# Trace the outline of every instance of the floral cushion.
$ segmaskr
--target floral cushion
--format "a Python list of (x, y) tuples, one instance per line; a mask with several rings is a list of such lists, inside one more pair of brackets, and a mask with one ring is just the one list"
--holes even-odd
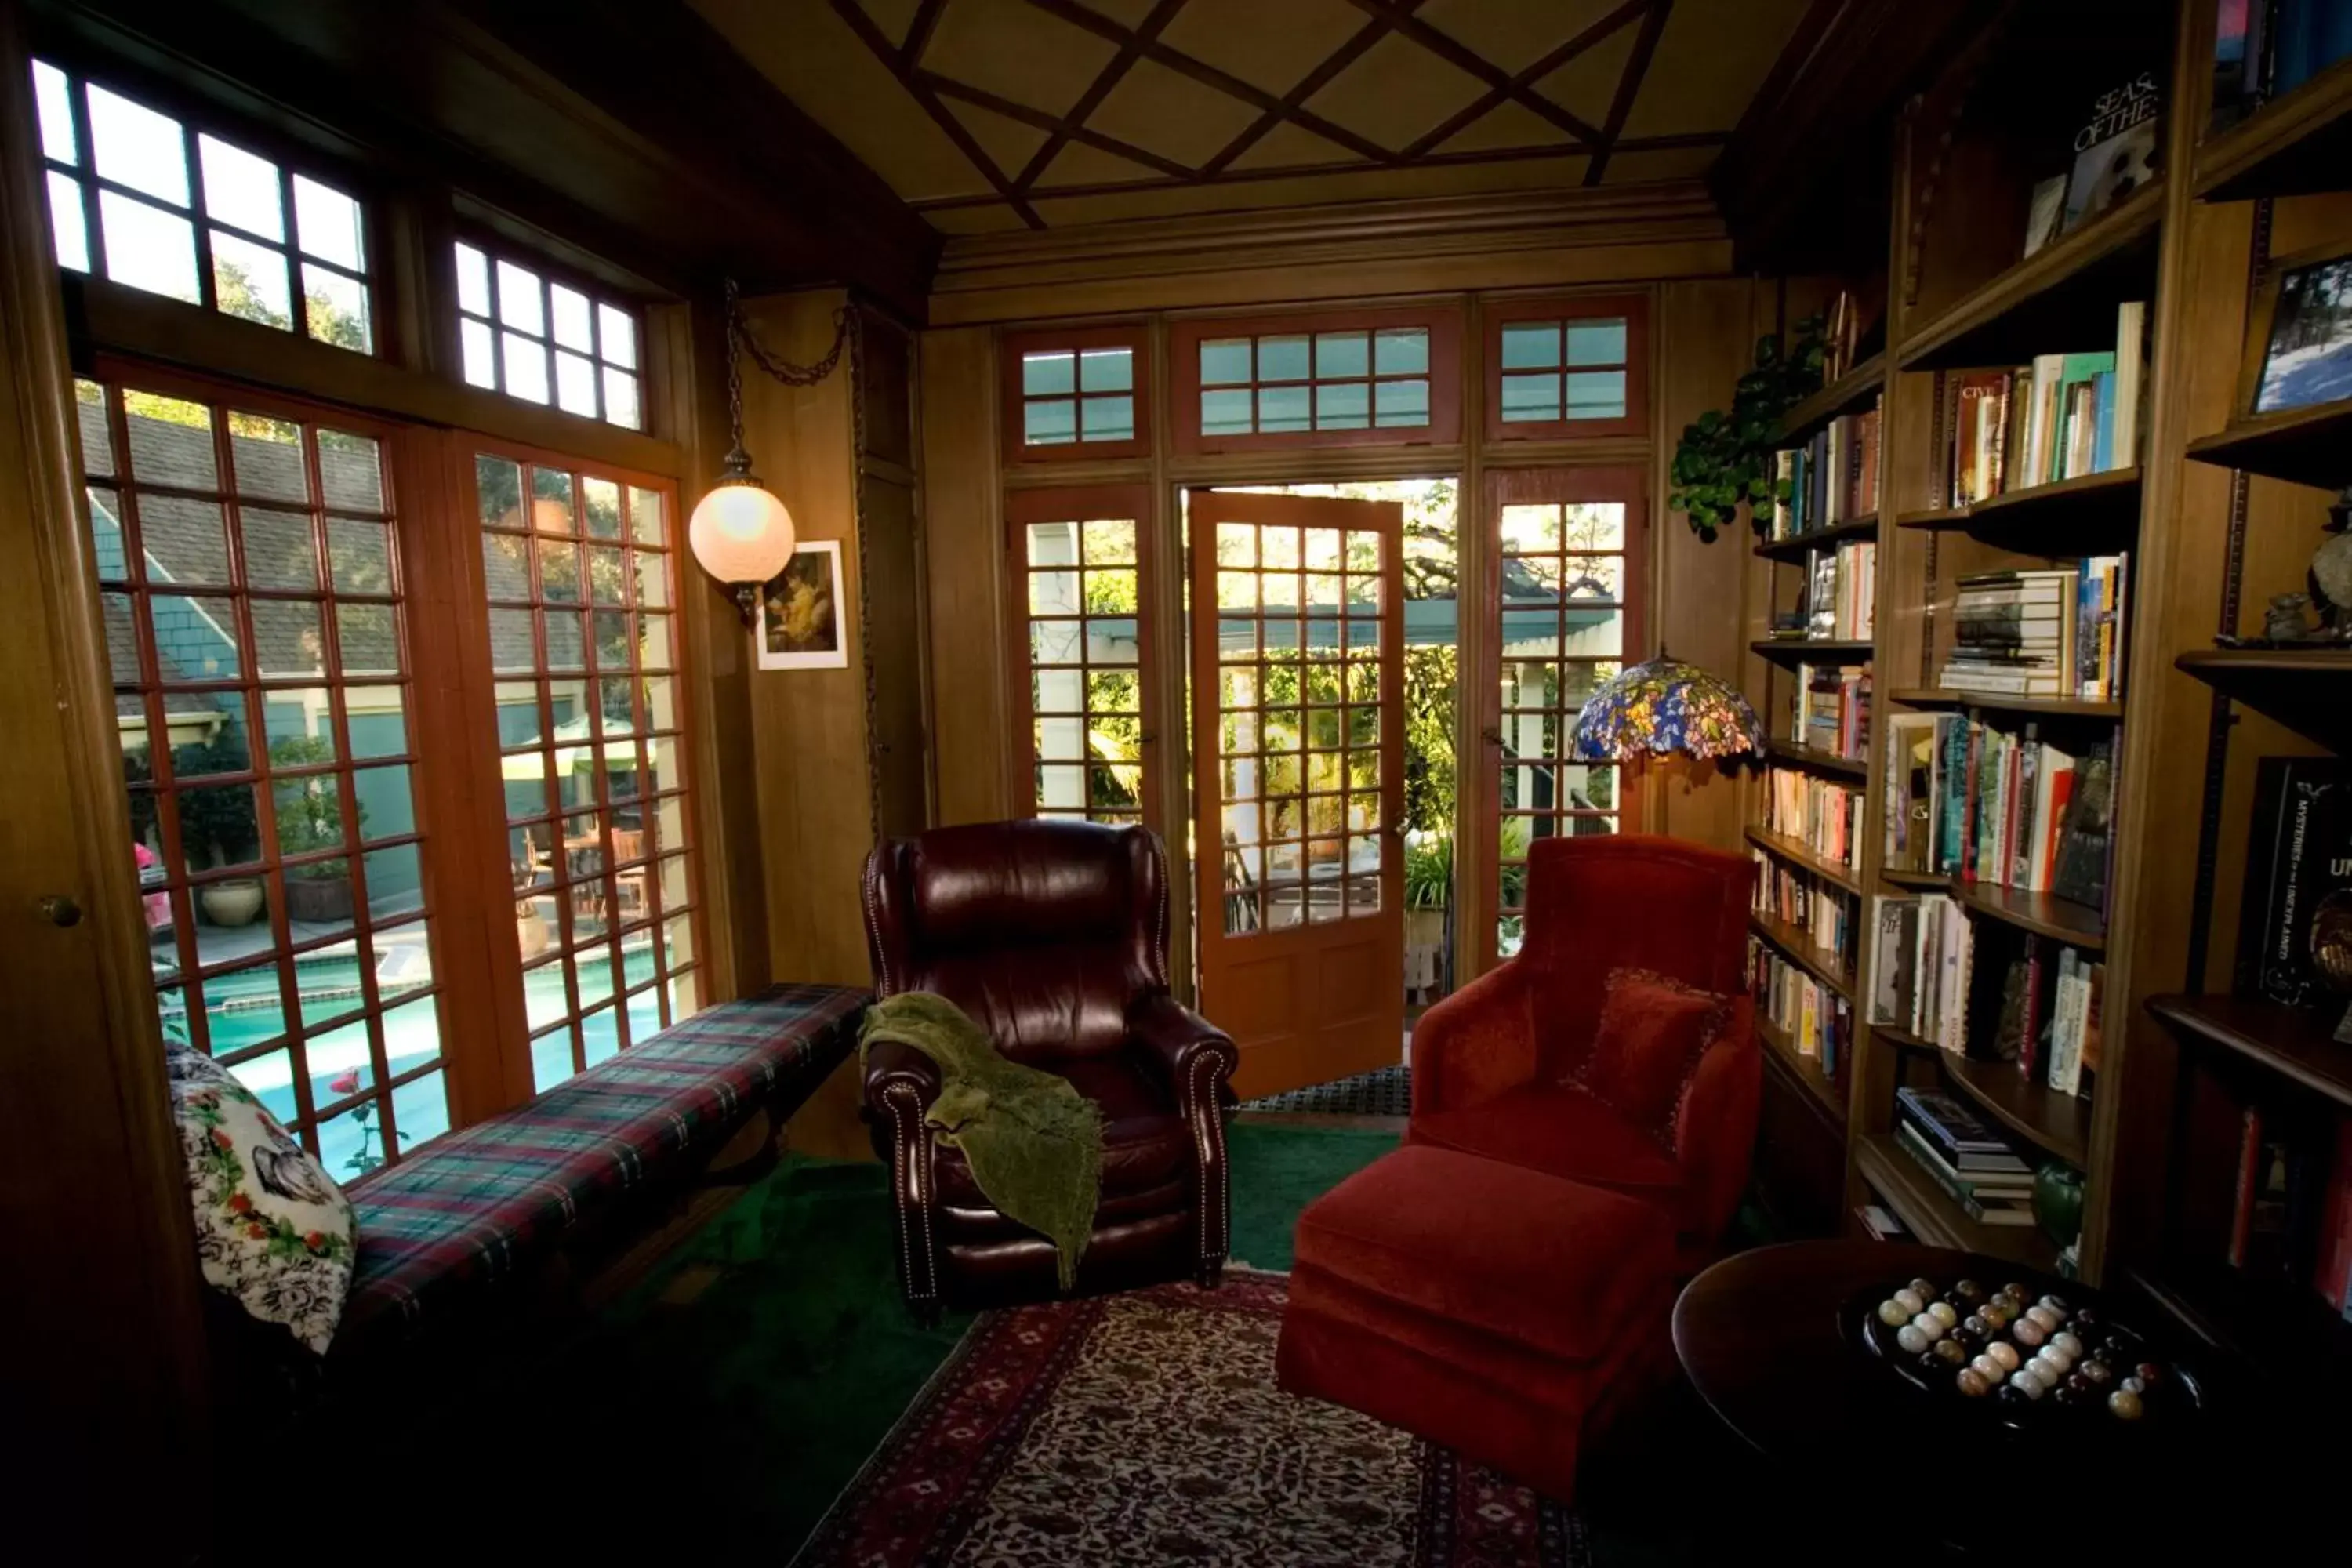
[(177, 1045), (166, 1047), (173, 1108), (181, 1136), (203, 1274), (207, 1283), (234, 1298), (257, 1320), (281, 1324), (313, 1350), (324, 1354), (342, 1311), (351, 1279), (354, 1248), (352, 1205), (321, 1167), (224, 1068), (197, 1051)]
[(1582, 1086), (1637, 1128), (1663, 1142), (1671, 1142), (1683, 1090), (1705, 1050), (1722, 1031), (1729, 1012), (1730, 999), (1647, 970), (1622, 966), (1608, 973), (1599, 1028), (1580, 1078)]

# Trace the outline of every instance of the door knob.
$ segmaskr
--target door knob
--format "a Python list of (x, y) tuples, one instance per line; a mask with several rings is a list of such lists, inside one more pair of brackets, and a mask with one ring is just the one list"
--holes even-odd
[(79, 924), (82, 912), (78, 903), (70, 897), (62, 895), (50, 895), (40, 900), (39, 906), (42, 914), (53, 924), (60, 928), (69, 928)]

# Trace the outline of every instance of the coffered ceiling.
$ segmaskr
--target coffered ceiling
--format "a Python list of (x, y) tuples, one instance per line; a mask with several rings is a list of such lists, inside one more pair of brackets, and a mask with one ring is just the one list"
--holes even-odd
[(1051, 227), (1192, 213), (1684, 179), (1705, 174), (1793, 42), (1811, 36), (1814, 0), (691, 0), (738, 51), (873, 169), (930, 225), (950, 235)]

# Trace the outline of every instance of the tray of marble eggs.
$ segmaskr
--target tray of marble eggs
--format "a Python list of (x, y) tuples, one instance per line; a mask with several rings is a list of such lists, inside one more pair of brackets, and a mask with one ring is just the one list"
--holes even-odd
[(1848, 1308), (1865, 1345), (1905, 1380), (1933, 1395), (1983, 1407), (1989, 1415), (2021, 1431), (2061, 1421), (2100, 1419), (2111, 1425), (2157, 1423), (2202, 1406), (2203, 1390), (2193, 1373), (2154, 1354), (2144, 1337), (2093, 1305), (2075, 1306), (2056, 1291), (2036, 1295), (2018, 1282), (1990, 1290), (1973, 1279), (1960, 1279), (1946, 1289), (1923, 1278), (1885, 1292), (1873, 1290), (1856, 1298)]

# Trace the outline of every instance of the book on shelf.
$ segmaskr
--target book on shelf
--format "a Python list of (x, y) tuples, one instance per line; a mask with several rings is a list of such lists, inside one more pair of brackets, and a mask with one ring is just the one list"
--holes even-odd
[(1991, 1055), (2014, 1064), (2022, 1079), (2070, 1095), (2081, 1095), (2083, 1065), (2096, 994), (2104, 984), (2104, 968), (2071, 946), (2031, 935), (2004, 974), (2001, 1011)]
[(1884, 1241), (1906, 1241), (1912, 1239), (1910, 1231), (1895, 1216), (1880, 1204), (1865, 1204), (1858, 1212), (1858, 1217), (1864, 1227), (1873, 1239)]
[(2352, 55), (2352, 8), (2338, 0), (2269, 0), (2263, 35), (2262, 85), (2265, 98), (2288, 94), (2336, 62)]
[(1954, 378), (1948, 445), (1949, 504), (1960, 508), (2019, 490), (2135, 465), (2144, 418), (2147, 314), (2145, 301), (2126, 301), (2117, 310), (2115, 348), (2104, 352), (2039, 355), (2029, 365), (1963, 373)]
[(1807, 564), (1807, 633), (1811, 637), (1838, 640), (1868, 640), (1874, 634), (1876, 543), (1867, 541), (1843, 541), (1833, 548), (1810, 551)]
[(1911, 1121), (1897, 1120), (1896, 1143), (1969, 1218), (1982, 1224), (2007, 1226), (2032, 1226), (2034, 1222), (2030, 1201), (2031, 1187), (1987, 1190), (1960, 1179), (1948, 1164), (1939, 1158)]
[(2074, 566), (1971, 574), (1955, 582), (1952, 648), (1938, 670), (1938, 685), (1956, 693), (2112, 701), (2121, 695), (2128, 556), (2116, 554), (2085, 557)]
[(1780, 449), (1775, 456), (1775, 500), (1769, 529), (1769, 538), (1776, 542), (1798, 539), (1875, 512), (1880, 505), (1880, 416), (1874, 404), (1869, 411), (1837, 416), (1802, 446)]
[(1903, 1030), (1955, 1055), (1965, 1054), (1967, 1010), (1974, 961), (1975, 930), (1956, 900), (1947, 894), (1927, 893), (1911, 897), (1878, 896), (1873, 905), (1869, 1003), (1872, 1023)]
[(2104, 794), (2096, 804), (2085, 800), (2086, 780), (2103, 789), (2112, 737), (2099, 737), (2079, 756), (2042, 739), (2036, 722), (2008, 729), (1974, 714), (1899, 714), (1890, 720), (1889, 781), (1881, 829), (1884, 864), (1891, 870), (1959, 878), (2030, 892), (2053, 892), (2103, 908), (2106, 837)]
[(1817, 777), (1800, 769), (1769, 767), (1764, 778), (1762, 831), (1801, 844), (1823, 860), (1849, 872), (1854, 869), (1855, 844), (1861, 822), (1864, 792), (1853, 786)]
[(1858, 758), (1866, 757), (1871, 739), (1872, 674), (1868, 668), (1850, 665), (1801, 663), (1790, 687), (1787, 736), (1792, 743), (1839, 757)]
[(2313, 1284), (2338, 1314), (2352, 1321), (2352, 1116), (2336, 1120), (2326, 1197), (2321, 1212)]
[(2264, 757), (2259, 762), (2240, 932), (2237, 988), (2242, 993), (2291, 1006), (2344, 1009), (2348, 1000), (2340, 979), (2331, 984), (2328, 976), (2352, 974), (2352, 765), (2336, 758)]
[(2060, 898), (2105, 912), (2113, 847), (2112, 817), (2116, 741), (2112, 731), (2089, 744), (2076, 761), (2072, 795), (2060, 816), (2049, 889)]
[(1811, 874), (1784, 865), (1759, 848), (1750, 853), (1759, 869), (1752, 907), (1757, 913), (1808, 938), (1810, 945), (1830, 968), (1851, 974), (1857, 941), (1853, 898)]
[(2032, 1167), (2017, 1154), (2011, 1143), (1944, 1090), (1906, 1086), (1896, 1089), (1896, 1111), (1924, 1131), (1936, 1150), (1959, 1172), (1971, 1174), (2026, 1173), (2030, 1176)]
[(2160, 132), (2162, 100), (2158, 69), (2153, 68), (2134, 72), (2098, 95), (2074, 137), (2062, 232), (2071, 232), (2156, 180), (2163, 146)]
[(1758, 1013), (1780, 1033), (1801, 1058), (1816, 1062), (1823, 1076), (1834, 1080), (1848, 1057), (1852, 1044), (1853, 1015), (1850, 1003), (1816, 977), (1789, 961), (1768, 943), (1751, 934), (1748, 944), (1749, 981)]

